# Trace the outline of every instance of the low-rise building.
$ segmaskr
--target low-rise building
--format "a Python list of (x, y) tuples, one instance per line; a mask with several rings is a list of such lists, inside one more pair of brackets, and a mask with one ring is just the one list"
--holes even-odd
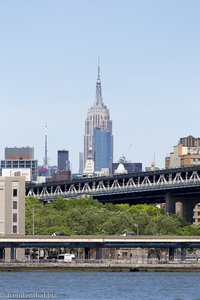
[(112, 163), (112, 174), (115, 174), (116, 173), (119, 166), (119, 165), (123, 164), (124, 169), (128, 172), (126, 173), (142, 172), (142, 163), (139, 162), (135, 163), (130, 162), (132, 161), (127, 161), (124, 156), (122, 156), (117, 163)]
[(16, 147), (10, 148), (6, 147), (5, 150), (5, 157), (3, 161), (2, 159), (0, 163), (1, 167), (1, 174), (0, 174), (2, 177), (2, 169), (4, 169), (4, 175), (5, 173), (5, 169), (7, 169), (12, 173), (13, 173), (12, 169), (13, 170), (19, 169), (19, 171), (23, 169), (29, 169), (30, 171), (30, 180), (34, 180), (37, 178), (38, 172), (38, 161), (34, 159), (34, 148), (32, 147)]
[(165, 168), (177, 168), (195, 166), (200, 165), (200, 138), (194, 138), (193, 136), (189, 136), (184, 138), (180, 138), (180, 139), (179, 143), (175, 146), (173, 148), (173, 152), (169, 153), (171, 154), (165, 158)]

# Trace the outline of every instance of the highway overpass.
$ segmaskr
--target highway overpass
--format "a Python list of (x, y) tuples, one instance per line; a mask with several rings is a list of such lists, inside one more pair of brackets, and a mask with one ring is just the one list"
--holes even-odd
[(49, 248), (53, 247), (68, 248), (139, 248), (137, 247), (144, 248), (200, 248), (200, 236), (195, 236), (190, 237), (182, 236), (120, 236), (43, 236), (37, 235), (33, 236), (13, 235), (0, 235), (0, 248), (10, 247), (13, 248)]

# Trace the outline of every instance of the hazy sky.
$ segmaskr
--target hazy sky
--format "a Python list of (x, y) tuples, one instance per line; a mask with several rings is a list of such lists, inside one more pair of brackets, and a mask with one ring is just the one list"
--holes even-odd
[(4, 147), (34, 146), (35, 150), (35, 157), (41, 164), (44, 156), (44, 134), (46, 121), (48, 126), (48, 154), (51, 166), (57, 163), (57, 149), (69, 149), (73, 172), (77, 172), (79, 161), (78, 153), (83, 150), (84, 124), (88, 110), (95, 100), (95, 89), (97, 74), (97, 60), (100, 55), (101, 76), (103, 99), (109, 109), (113, 123), (114, 147), (114, 158), (116, 162), (122, 154), (134, 162), (142, 162), (144, 167), (150, 165), (155, 155), (157, 165), (163, 168), (165, 156), (170, 153), (180, 138), (191, 134), (196, 137), (200, 136), (199, 124), (200, 92), (200, 1), (167, 0), (26, 0), (0, 0), (0, 110), (1, 114), (0, 147), (0, 158), (4, 159)]

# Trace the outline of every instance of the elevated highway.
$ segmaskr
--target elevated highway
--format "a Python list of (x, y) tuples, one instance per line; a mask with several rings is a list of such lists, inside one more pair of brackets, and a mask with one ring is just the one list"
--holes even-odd
[(200, 236), (191, 237), (185, 236), (65, 236), (67, 237), (59, 236), (23, 236), (8, 235), (4, 236), (0, 236), (0, 248), (4, 248), (8, 247), (15, 248), (50, 248), (54, 247), (67, 248), (139, 248), (137, 247), (144, 248), (200, 248)]

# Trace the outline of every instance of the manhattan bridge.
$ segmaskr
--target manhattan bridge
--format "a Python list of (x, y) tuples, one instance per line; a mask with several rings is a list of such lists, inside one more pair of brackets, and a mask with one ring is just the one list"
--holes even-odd
[(102, 177), (90, 177), (57, 182), (47, 182), (42, 184), (26, 183), (26, 196), (31, 196), (39, 198), (45, 203), (50, 202), (57, 198), (64, 198), (68, 199), (75, 198), (80, 198), (88, 195), (99, 201), (104, 203), (108, 202), (117, 204), (118, 203), (138, 204), (165, 203), (166, 211), (169, 213), (179, 212), (186, 220), (192, 223), (193, 217), (193, 209), (200, 201), (200, 166), (195, 167), (168, 169), (128, 174), (113, 175)]

